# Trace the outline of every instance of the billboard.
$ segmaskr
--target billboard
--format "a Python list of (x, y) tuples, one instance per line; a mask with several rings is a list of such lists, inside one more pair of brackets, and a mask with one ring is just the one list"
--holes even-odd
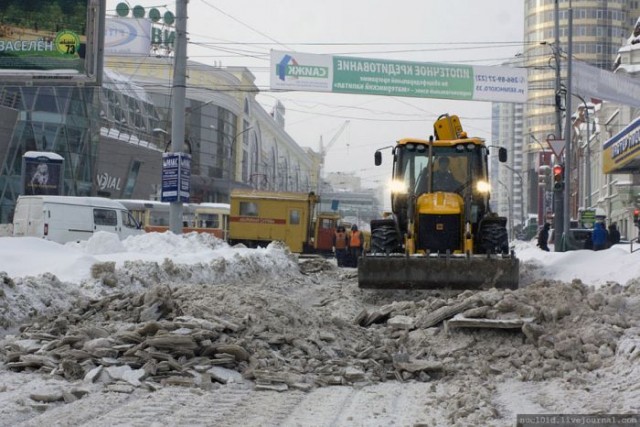
[(22, 162), (22, 195), (62, 195), (63, 186), (64, 160), (60, 155), (52, 152), (44, 152), (28, 151), (23, 155)]
[(118, 55), (148, 56), (151, 49), (151, 20), (143, 19), (116, 17), (107, 17), (106, 21), (105, 40), (104, 44), (105, 54)]
[(40, 84), (47, 85), (76, 83), (86, 85), (99, 84), (101, 79), (105, 12), (106, 2), (98, 0), (2, 0), (0, 4), (0, 82), (22, 84)]
[(603, 144), (602, 153), (603, 173), (607, 174), (612, 173), (636, 173), (640, 167), (640, 117), (638, 117), (609, 139)]
[(293, 52), (271, 51), (270, 79), (272, 90), (293, 90), (409, 97), (452, 99), (458, 100), (523, 103), (527, 101), (527, 70), (523, 68), (462, 65), (439, 63), (428, 63), (312, 54)]

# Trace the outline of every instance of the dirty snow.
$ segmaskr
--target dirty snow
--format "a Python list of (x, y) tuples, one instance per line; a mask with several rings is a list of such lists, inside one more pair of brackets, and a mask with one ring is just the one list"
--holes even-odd
[[(109, 233), (98, 233), (86, 243), (61, 245), (33, 238), (0, 237), (0, 403), (0, 426), (9, 425), (194, 425), (514, 425), (517, 413), (640, 413), (640, 251), (632, 252), (630, 245), (619, 245), (604, 251), (542, 252), (531, 242), (518, 242), (514, 248), (521, 261), (521, 288), (515, 291), (441, 292), (359, 290), (355, 269), (338, 269), (333, 260), (299, 258), (277, 243), (262, 249), (233, 248), (209, 235), (153, 233), (120, 241)], [(76, 365), (61, 356), (65, 341), (78, 340), (78, 332), (98, 329), (116, 349), (123, 345), (118, 338), (149, 329), (150, 323), (172, 335), (193, 336), (197, 345), (214, 344), (250, 354), (248, 361), (229, 360), (226, 365), (207, 370), (218, 379), (203, 386), (201, 374), (189, 370), (189, 384), (180, 386), (143, 377), (138, 369), (110, 369), (111, 377), (87, 380), (90, 370), (105, 364), (95, 359)], [(535, 319), (520, 330), (445, 328), (445, 324), (421, 327), (430, 312), (466, 301), (471, 305), (467, 314), (486, 319)], [(214, 337), (204, 341), (192, 324), (221, 323)], [(16, 369), (18, 358), (54, 360), (53, 365)], [(184, 356), (178, 360), (184, 367), (204, 360)], [(203, 410), (209, 400), (223, 401), (218, 408)], [(180, 402), (180, 410), (166, 411), (170, 401)], [(71, 379), (69, 366), (79, 371), (81, 379)], [(148, 334), (144, 339), (159, 339)]]

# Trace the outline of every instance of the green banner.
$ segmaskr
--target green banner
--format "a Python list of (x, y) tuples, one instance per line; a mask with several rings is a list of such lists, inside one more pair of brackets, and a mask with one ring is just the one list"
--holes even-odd
[(334, 74), (332, 91), (338, 93), (356, 93), (378, 95), (432, 98), (441, 98), (465, 100), (472, 100), (474, 91), (474, 78), (473, 67), (462, 65), (452, 65), (432, 63), (416, 63), (333, 56), (333, 63)]
[(458, 64), (430, 63), (311, 54), (295, 52), (271, 51), (271, 72), (270, 81), (272, 90), (295, 90), (392, 96), (499, 102), (513, 102), (522, 103), (527, 101), (527, 70), (523, 68), (463, 65)]

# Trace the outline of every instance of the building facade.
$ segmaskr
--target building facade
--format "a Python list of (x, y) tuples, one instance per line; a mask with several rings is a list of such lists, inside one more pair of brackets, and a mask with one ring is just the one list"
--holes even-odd
[[(573, 132), (574, 137), (570, 171), (565, 171), (570, 191), (571, 219), (576, 219), (584, 208), (602, 208), (606, 213), (608, 222), (617, 222), (624, 235), (630, 236), (637, 232), (631, 223), (635, 176), (624, 171), (603, 171), (603, 145), (612, 134), (634, 119), (636, 112), (609, 103), (595, 104), (578, 94), (566, 94), (566, 72), (569, 32), (569, 5), (574, 16), (571, 29), (573, 58), (603, 69), (611, 70), (619, 50), (631, 33), (640, 13), (640, 1), (618, 0), (606, 2), (595, 0), (574, 1), (564, 0), (525, 0), (523, 65), (528, 69), (529, 81), (528, 100), (522, 111), (521, 121), (515, 106), (494, 104), (492, 114), (494, 119), (492, 132), (494, 141), (506, 142), (515, 163), (507, 163), (514, 170), (509, 173), (496, 164), (493, 177), (498, 183), (494, 189), (494, 198), (499, 212), (508, 217), (510, 213), (515, 223), (519, 222), (518, 199), (522, 199), (526, 217), (552, 222), (554, 203), (550, 172), (553, 164), (562, 163), (566, 153), (554, 154), (548, 141), (564, 139), (566, 97), (571, 95)], [(518, 197), (519, 182), (523, 182), (522, 197)], [(512, 129), (521, 136), (511, 134)], [(556, 47), (556, 32), (559, 43)]]
[[(273, 112), (266, 112), (254, 98), (258, 90), (254, 83), (255, 77), (244, 67), (219, 68), (189, 61), (185, 108), (185, 150), (192, 154), (192, 184), (191, 196), (194, 202), (226, 202), (231, 189), (238, 187), (249, 187), (263, 190), (308, 192), (314, 188), (316, 172), (313, 159), (309, 152), (298, 145), (284, 130), (285, 109), (281, 104), (276, 105)], [(140, 132), (140, 125), (146, 126), (150, 140), (154, 141), (153, 147), (165, 151), (170, 149), (172, 106), (171, 82), (172, 64), (165, 58), (133, 58), (125, 56), (107, 56), (106, 61), (107, 68), (114, 69), (126, 80), (142, 88), (154, 107), (154, 118), (140, 123), (136, 111), (129, 109), (127, 117), (122, 118), (108, 115), (108, 129), (125, 129), (127, 134)], [(142, 194), (156, 191), (160, 182), (156, 180), (152, 189), (147, 182)]]

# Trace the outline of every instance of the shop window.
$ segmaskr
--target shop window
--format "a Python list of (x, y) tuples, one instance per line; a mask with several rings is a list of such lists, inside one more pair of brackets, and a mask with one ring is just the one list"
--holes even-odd
[(36, 98), (34, 109), (36, 111), (54, 112), (58, 113), (58, 107), (54, 93), (52, 88), (45, 87), (40, 89)]

